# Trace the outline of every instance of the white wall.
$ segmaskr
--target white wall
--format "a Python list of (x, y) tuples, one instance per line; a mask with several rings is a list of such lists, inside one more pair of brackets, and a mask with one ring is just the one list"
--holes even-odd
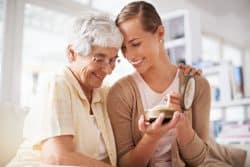
[[(250, 14), (250, 1), (238, 0), (239, 1), (225, 0), (214, 1), (210, 0), (210, 3), (207, 1), (189, 0), (177, 0), (173, 1), (169, 0), (160, 0), (158, 1), (153, 1), (157, 9), (161, 14), (170, 12), (177, 9), (184, 8), (195, 11), (200, 13), (201, 23), (201, 31), (207, 33), (213, 34), (219, 37), (223, 37), (226, 42), (230, 42), (239, 47), (244, 49), (243, 63), (244, 69), (244, 82), (245, 96), (250, 97), (250, 77), (249, 73), (250, 69), (250, 18), (249, 20)], [(219, 8), (223, 5), (223, 9)], [(205, 5), (210, 5), (209, 7)]]
[(205, 3), (202, 7), (202, 1), (199, 5), (193, 0), (174, 0), (176, 1), (168, 0), (159, 0), (157, 1), (153, 1), (153, 3), (161, 14), (170, 12), (177, 9), (183, 8), (187, 8), (187, 9), (196, 11), (200, 13), (201, 21), (201, 27), (202, 31), (208, 33), (212, 33), (221, 37), (221, 36), (227, 40), (242, 47), (250, 47), (250, 34), (249, 21), (245, 18), (239, 17), (242, 15), (237, 15), (233, 10), (230, 14), (227, 9), (232, 9), (232, 2), (236, 5), (241, 2), (235, 1), (229, 2), (224, 4), (217, 4), (217, 1), (211, 1), (211, 6), (214, 6), (214, 8), (219, 5), (223, 6), (224, 10), (219, 8), (217, 10), (225, 11), (225, 13), (219, 12), (212, 13), (212, 9), (206, 9)]

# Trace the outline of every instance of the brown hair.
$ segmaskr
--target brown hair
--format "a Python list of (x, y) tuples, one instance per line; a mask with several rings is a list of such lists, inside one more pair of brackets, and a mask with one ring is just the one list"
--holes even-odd
[(157, 29), (159, 25), (162, 25), (162, 22), (160, 17), (153, 5), (147, 2), (143, 1), (136, 1), (128, 4), (121, 10), (117, 17), (115, 21), (116, 25), (118, 26), (122, 23), (128, 20), (132, 19), (136, 17), (139, 17), (144, 30), (148, 32), (150, 32), (154, 33)]

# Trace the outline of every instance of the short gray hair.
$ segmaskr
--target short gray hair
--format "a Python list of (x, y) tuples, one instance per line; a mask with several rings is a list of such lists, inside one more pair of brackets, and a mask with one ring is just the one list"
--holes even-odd
[(82, 55), (86, 55), (90, 53), (91, 51), (92, 46), (111, 47), (113, 47), (119, 49), (121, 46), (123, 41), (123, 37), (121, 33), (115, 23), (108, 14), (104, 13), (100, 13), (96, 14), (89, 14), (83, 17), (78, 17), (74, 19), (73, 24), (70, 40), (70, 43), (73, 50)]

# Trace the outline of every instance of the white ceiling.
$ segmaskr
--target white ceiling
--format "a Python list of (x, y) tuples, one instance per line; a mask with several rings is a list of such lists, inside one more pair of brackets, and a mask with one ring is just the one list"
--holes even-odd
[(243, 23), (246, 28), (250, 29), (250, 0), (201, 0), (187, 0), (189, 1), (193, 4), (202, 9), (208, 12), (213, 15), (220, 17), (233, 16), (238, 18)]
[(211, 12), (215, 14), (216, 15), (220, 15), (233, 14), (244, 17), (250, 14), (250, 0), (201, 0), (187, 0), (189, 1), (194, 4), (195, 4), (203, 9)]

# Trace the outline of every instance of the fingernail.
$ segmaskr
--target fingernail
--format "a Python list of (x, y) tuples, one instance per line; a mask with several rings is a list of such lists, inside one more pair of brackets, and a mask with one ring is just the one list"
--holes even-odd
[(177, 118), (181, 117), (180, 116), (180, 113), (178, 112), (176, 112), (174, 116)]

